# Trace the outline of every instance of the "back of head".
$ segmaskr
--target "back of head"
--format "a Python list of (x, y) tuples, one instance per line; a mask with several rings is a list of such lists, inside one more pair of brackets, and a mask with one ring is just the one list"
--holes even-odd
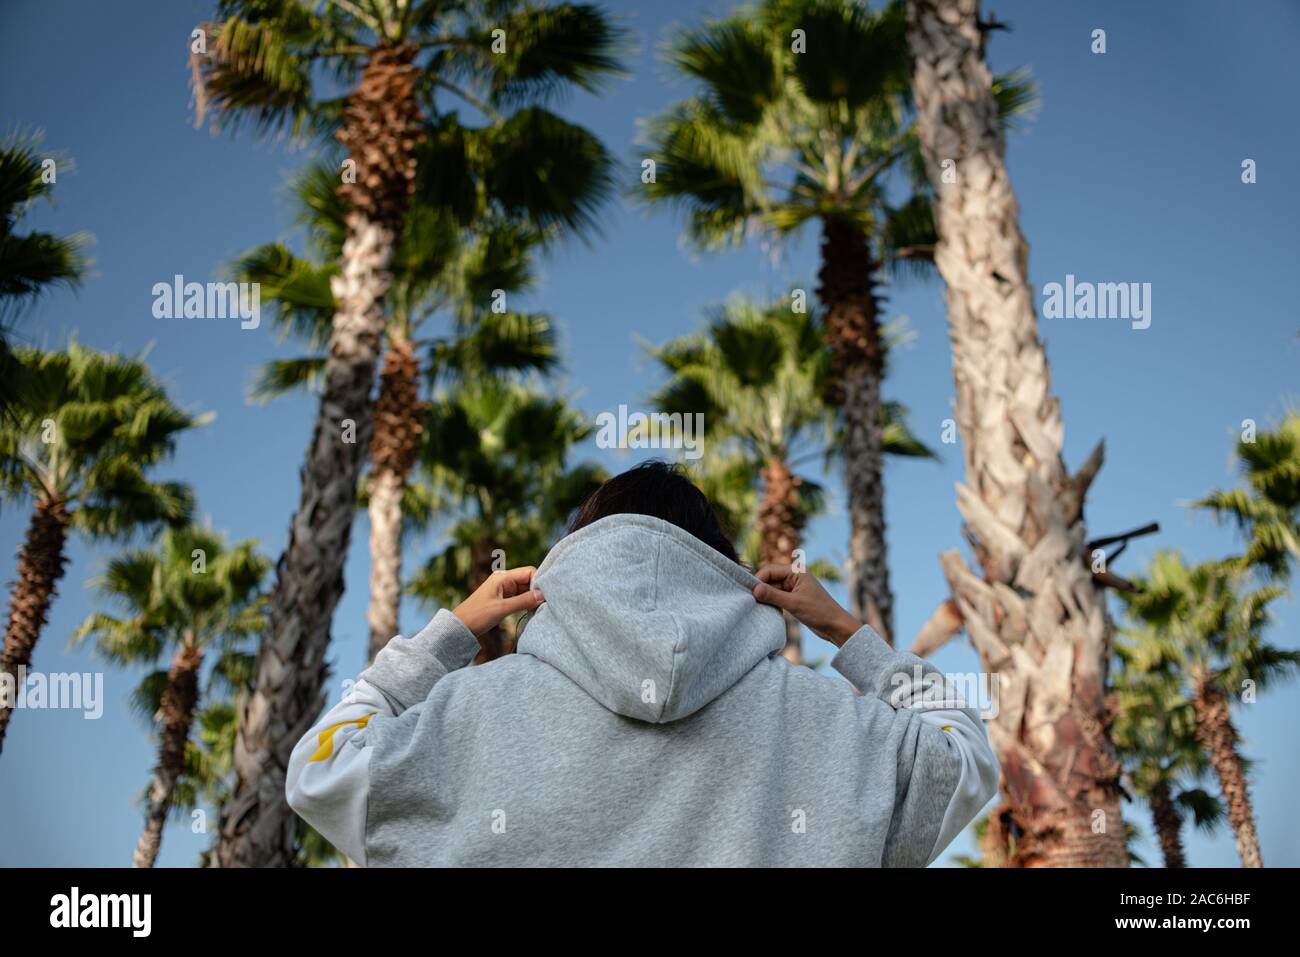
[(620, 514), (638, 514), (651, 516), (678, 526), (734, 562), (739, 560), (733, 544), (725, 532), (714, 508), (702, 491), (692, 483), (681, 466), (658, 460), (649, 460), (606, 481), (583, 502), (576, 514), (568, 531), (573, 532), (609, 515)]

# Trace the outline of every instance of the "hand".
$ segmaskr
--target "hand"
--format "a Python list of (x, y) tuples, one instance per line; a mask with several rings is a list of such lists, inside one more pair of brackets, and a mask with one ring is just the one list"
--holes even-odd
[(509, 615), (521, 611), (530, 611), (538, 607), (544, 600), (541, 591), (530, 588), (531, 580), (536, 570), (532, 565), (493, 573), (484, 583), (454, 609), (454, 613), (475, 636), (479, 637), (499, 624)]
[(840, 647), (863, 625), (832, 598), (815, 576), (805, 572), (797, 572), (789, 564), (766, 564), (756, 572), (760, 582), (752, 591), (757, 602), (771, 605), (786, 611), (820, 637)]

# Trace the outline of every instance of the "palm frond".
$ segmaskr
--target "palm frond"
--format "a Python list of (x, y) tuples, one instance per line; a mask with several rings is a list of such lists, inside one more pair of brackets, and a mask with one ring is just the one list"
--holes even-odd
[(301, 357), (291, 359), (273, 360), (262, 365), (258, 370), (250, 394), (255, 401), (265, 402), (296, 391), (319, 392), (324, 383), (325, 357)]
[(769, 36), (756, 22), (736, 19), (717, 22), (701, 29), (680, 32), (670, 40), (665, 52), (667, 60), (676, 71), (703, 84), (718, 116), (725, 117), (735, 126), (754, 127), (760, 122), (768, 106), (780, 97), (782, 82), (781, 64), (773, 52)]
[(493, 159), (484, 176), (485, 189), (509, 218), (526, 218), (544, 232), (555, 225), (583, 236), (596, 230), (596, 212), (613, 193), (612, 158), (600, 141), (588, 131), (538, 107), (522, 108), (500, 124), (478, 134), (479, 146)]
[(334, 264), (316, 264), (296, 256), (282, 243), (268, 243), (248, 251), (231, 265), (231, 273), (237, 281), (259, 284), (261, 300), (271, 306), (273, 322), (283, 334), (291, 334), (304, 340), (314, 349), (322, 348), (328, 340), (336, 304), (331, 287), (331, 278), (339, 272)]
[(196, 127), (202, 126), (210, 113), (214, 130), (236, 130), (245, 122), (251, 122), (260, 135), (286, 133), (295, 138), (310, 130), (316, 120), (310, 64), (325, 39), (321, 21), (305, 5), (292, 2), (244, 5), (253, 16), (232, 15), (218, 22), (200, 24), (206, 52), (191, 52), (190, 58)]
[(805, 31), (809, 54), (793, 56), (794, 71), (803, 92), (813, 103), (848, 107), (851, 111), (889, 94), (897, 95), (905, 85), (909, 66), (905, 8), (902, 3), (891, 3), (877, 14), (864, 5), (840, 3), (835, 0), (806, 0), (784, 5), (786, 24)]
[(57, 156), (39, 151), (40, 135), (12, 133), (0, 143), (0, 327), (7, 326), (46, 292), (56, 287), (77, 288), (89, 267), (88, 250), (91, 238), (85, 232), (64, 236), (38, 231), (21, 235), (16, 232), (21, 220), (34, 201), (51, 196), (53, 184), (45, 177), (47, 162), (53, 161), (57, 172), (68, 173), (70, 164), (66, 163), (59, 169)]
[(189, 414), (174, 405), (142, 360), (88, 349), (73, 341), (62, 352), (25, 348), (14, 351), (25, 385), (24, 401), (8, 418), (0, 418), (0, 480), (10, 494), (54, 495), (70, 504), (73, 527), (93, 535), (122, 536), (137, 527), (182, 521), (193, 506), (190, 491), (179, 483), (152, 481), (148, 471), (172, 455), (179, 435), (210, 420), (210, 416)]
[(1010, 72), (996, 75), (993, 79), (992, 88), (1000, 122), (1004, 129), (1019, 129), (1032, 120), (1040, 105), (1040, 99), (1036, 83), (1027, 67)]

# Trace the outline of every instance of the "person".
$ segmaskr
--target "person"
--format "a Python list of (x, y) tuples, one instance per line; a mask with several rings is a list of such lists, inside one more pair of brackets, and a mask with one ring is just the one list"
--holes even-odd
[[(440, 610), (415, 637), (393, 637), (347, 694), (293, 750), (287, 773), (287, 799), (296, 812), (353, 861), (366, 866), (923, 866), (931, 863), (997, 791), (998, 767), (978, 712), (942, 692), (942, 677), (929, 663), (890, 646), (836, 603), (814, 577), (785, 564), (764, 565), (755, 576), (741, 566), (710, 503), (678, 468), (654, 461), (610, 479), (591, 495), (540, 567), (499, 571), (452, 611)], [(786, 640), (782, 609), (839, 649), (831, 664), (847, 681), (792, 664), (779, 654)], [(476, 637), (519, 611), (531, 613), (514, 653), (468, 668), (479, 647)]]

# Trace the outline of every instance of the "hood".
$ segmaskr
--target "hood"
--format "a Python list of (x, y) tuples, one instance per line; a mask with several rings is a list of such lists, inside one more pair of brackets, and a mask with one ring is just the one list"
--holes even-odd
[(548, 555), (533, 578), (546, 599), (527, 624), (516, 650), (543, 660), (566, 675), (610, 711), (648, 722), (665, 723), (686, 717), (717, 698), (766, 657), (783, 648), (786, 630), (779, 610), (757, 603), (751, 593), (758, 579), (676, 525), (648, 516), (624, 514), (606, 517), (562, 539)]

